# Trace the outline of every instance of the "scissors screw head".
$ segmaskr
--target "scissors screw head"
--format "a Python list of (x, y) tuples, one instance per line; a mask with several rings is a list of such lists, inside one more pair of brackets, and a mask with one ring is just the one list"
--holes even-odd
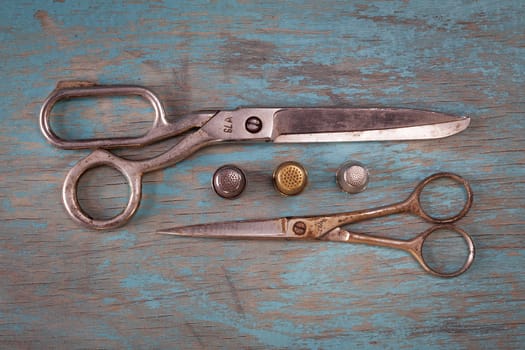
[(245, 125), (246, 130), (251, 133), (258, 133), (262, 128), (262, 123), (261, 119), (255, 116), (251, 116), (246, 120)]
[(300, 221), (299, 221), (295, 223), (293, 227), (293, 232), (297, 235), (304, 235), (306, 232), (306, 225), (304, 222)]

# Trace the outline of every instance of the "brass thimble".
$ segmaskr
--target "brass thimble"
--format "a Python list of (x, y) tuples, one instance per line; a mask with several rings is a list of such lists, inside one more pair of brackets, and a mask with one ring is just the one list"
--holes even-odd
[(279, 192), (285, 195), (291, 196), (292, 195), (296, 195), (302, 192), (306, 186), (308, 177), (306, 169), (300, 164), (296, 162), (290, 161), (286, 161), (288, 162), (281, 163), (275, 170), (273, 174), (273, 179), (275, 187)]

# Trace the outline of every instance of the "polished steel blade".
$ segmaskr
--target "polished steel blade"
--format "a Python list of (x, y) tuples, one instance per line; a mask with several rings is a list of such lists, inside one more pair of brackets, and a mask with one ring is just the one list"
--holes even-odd
[(280, 218), (282, 219), (244, 221), (236, 222), (225, 222), (186, 226), (163, 229), (156, 233), (166, 234), (182, 236), (201, 237), (232, 238), (284, 238), (286, 234), (286, 228), (287, 218)]
[(289, 108), (277, 111), (274, 120), (274, 142), (335, 142), (368, 141), (410, 140), (442, 138), (456, 134), (467, 128), (471, 119), (467, 117), (459, 117), (436, 112), (407, 109), (381, 108)]

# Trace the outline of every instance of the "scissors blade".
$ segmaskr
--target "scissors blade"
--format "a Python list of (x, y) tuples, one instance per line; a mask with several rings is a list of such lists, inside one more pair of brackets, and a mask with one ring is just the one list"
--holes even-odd
[(279, 219), (263, 220), (256, 220), (233, 222), (229, 222), (215, 223), (196, 225), (176, 227), (161, 230), (156, 233), (163, 234), (196, 237), (227, 238), (282, 238), (286, 237), (287, 218), (280, 218)]
[(467, 128), (471, 119), (467, 117), (459, 117), (441, 113), (421, 110), (388, 108), (288, 108), (276, 111), (274, 121), (274, 142), (285, 143), (316, 142), (341, 142), (407, 140), (430, 139), (441, 138), (453, 135), (462, 131)]

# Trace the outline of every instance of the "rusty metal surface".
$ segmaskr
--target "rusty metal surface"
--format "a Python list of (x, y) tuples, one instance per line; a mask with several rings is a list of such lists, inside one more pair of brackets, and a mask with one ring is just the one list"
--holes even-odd
[[(396, 203), (370, 209), (363, 209), (351, 212), (320, 215), (313, 217), (288, 217), (271, 220), (236, 222), (222, 222), (200, 225), (182, 226), (159, 230), (163, 234), (195, 237), (232, 238), (258, 239), (262, 238), (316, 240), (352, 243), (362, 243), (403, 250), (410, 253), (417, 260), (424, 270), (438, 277), (456, 277), (467, 271), (474, 261), (475, 253), (475, 247), (471, 236), (461, 229), (451, 225), (464, 217), (472, 206), (474, 196), (470, 185), (467, 180), (456, 174), (450, 173), (436, 173), (422, 180), (405, 200)], [(412, 214), (421, 218), (430, 223), (438, 224), (426, 230), (415, 237), (407, 240), (394, 239), (344, 230), (343, 226), (359, 222), (402, 213)], [(423, 247), (432, 234), (439, 230), (447, 230), (455, 233), (461, 237), (466, 244), (466, 257), (460, 265), (446, 271), (431, 267), (423, 254)], [(452, 214), (437, 216), (430, 214), (422, 204), (421, 196), (424, 190), (432, 183), (443, 179), (452, 180), (460, 185), (464, 191), (465, 199), (458, 211), (453, 209)], [(447, 262), (443, 261), (440, 266), (448, 266)]]

